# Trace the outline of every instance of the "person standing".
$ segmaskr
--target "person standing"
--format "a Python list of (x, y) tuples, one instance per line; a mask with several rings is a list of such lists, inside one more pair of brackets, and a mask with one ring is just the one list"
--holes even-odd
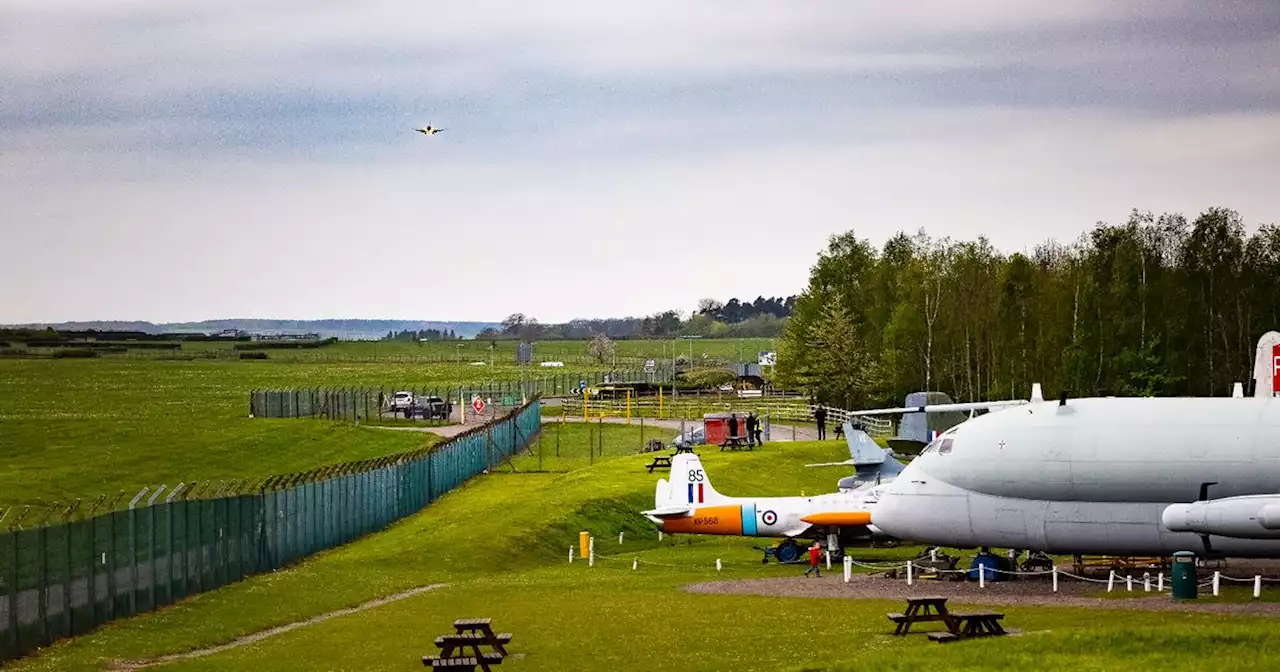
[(818, 436), (818, 440), (825, 440), (826, 436), (826, 426), (825, 424), (827, 413), (824, 407), (818, 406), (813, 413), (817, 426)]
[(738, 433), (739, 429), (738, 420), (735, 413), (731, 415), (727, 423), (728, 437), (731, 439), (736, 439), (740, 437)]
[(749, 412), (749, 413), (745, 420), (745, 427), (748, 445), (750, 447), (754, 447), (758, 421), (753, 412)]
[(763, 446), (762, 431), (762, 424), (761, 419), (757, 417), (755, 421), (754, 437), (756, 445)]
[(819, 578), (821, 578), (820, 567), (821, 549), (819, 544), (816, 540), (809, 549), (809, 562), (810, 566), (805, 573), (806, 578), (812, 572)]

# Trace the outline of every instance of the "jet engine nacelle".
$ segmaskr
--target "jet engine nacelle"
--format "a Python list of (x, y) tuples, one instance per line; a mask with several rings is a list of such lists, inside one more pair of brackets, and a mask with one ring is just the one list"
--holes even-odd
[(1280, 495), (1235, 497), (1184, 504), (1171, 505), (1163, 511), (1162, 520), (1164, 527), (1173, 532), (1187, 532), (1245, 539), (1280, 539)]

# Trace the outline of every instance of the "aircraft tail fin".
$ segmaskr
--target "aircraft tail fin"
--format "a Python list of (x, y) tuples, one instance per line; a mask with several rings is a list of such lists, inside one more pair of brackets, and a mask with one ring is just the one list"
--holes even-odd
[(851, 462), (855, 465), (864, 465), (881, 464), (886, 460), (886, 451), (878, 446), (865, 431), (854, 427), (853, 423), (845, 423), (844, 428), (850, 454)]
[(715, 490), (711, 483), (710, 478), (697, 455), (683, 453), (672, 458), (671, 480), (668, 485), (667, 500), (668, 505), (692, 506), (717, 503), (729, 499)]
[(1280, 332), (1271, 331), (1264, 334), (1259, 341), (1257, 346), (1254, 373), (1254, 397), (1267, 397), (1280, 396)]

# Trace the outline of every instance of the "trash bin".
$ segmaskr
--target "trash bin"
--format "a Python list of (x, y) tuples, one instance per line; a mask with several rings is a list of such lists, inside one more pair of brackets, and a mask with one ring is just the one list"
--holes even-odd
[(1172, 575), (1172, 596), (1174, 600), (1185, 599), (1197, 599), (1198, 581), (1195, 562), (1196, 558), (1195, 553), (1188, 551), (1180, 551), (1173, 554)]

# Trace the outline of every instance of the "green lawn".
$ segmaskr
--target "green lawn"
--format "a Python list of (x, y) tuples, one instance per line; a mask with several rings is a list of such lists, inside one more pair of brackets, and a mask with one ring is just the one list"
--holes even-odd
[[(884, 612), (902, 608), (897, 602), (691, 594), (679, 589), (688, 583), (713, 579), (796, 575), (797, 566), (762, 565), (753, 546), (766, 540), (681, 536), (658, 541), (652, 526), (637, 513), (651, 505), (655, 475), (642, 470), (650, 456), (631, 454), (639, 428), (605, 425), (604, 459), (583, 463), (591, 427), (567, 425), (560, 431), (565, 473), (526, 472), (531, 456), (469, 483), (421, 513), (365, 540), (321, 554), (296, 566), (197, 597), (163, 611), (112, 624), (82, 638), (61, 643), (15, 665), (15, 669), (95, 670), (121, 659), (141, 659), (208, 646), (418, 586), (447, 582), (445, 588), (296, 630), (243, 647), (169, 665), (165, 669), (388, 670), (417, 667), (420, 656), (434, 651), (430, 640), (458, 617), (490, 616), (499, 629), (516, 633), (511, 652), (525, 655), (505, 661), (501, 670), (645, 670), (990, 669), (994, 667), (1088, 670), (1133, 669), (1265, 669), (1280, 665), (1280, 655), (1271, 646), (1274, 621), (1222, 615), (1097, 611), (1078, 608), (1008, 607), (1006, 621), (1026, 635), (940, 647), (920, 637), (892, 638)], [(731, 495), (778, 495), (829, 491), (836, 477), (829, 470), (805, 469), (802, 464), (843, 458), (844, 445), (832, 442), (773, 445), (752, 453), (704, 452), (703, 461), (718, 490)], [(566, 561), (581, 529), (596, 535), (597, 564)], [(873, 561), (907, 557), (918, 549), (900, 548), (858, 554)]]

